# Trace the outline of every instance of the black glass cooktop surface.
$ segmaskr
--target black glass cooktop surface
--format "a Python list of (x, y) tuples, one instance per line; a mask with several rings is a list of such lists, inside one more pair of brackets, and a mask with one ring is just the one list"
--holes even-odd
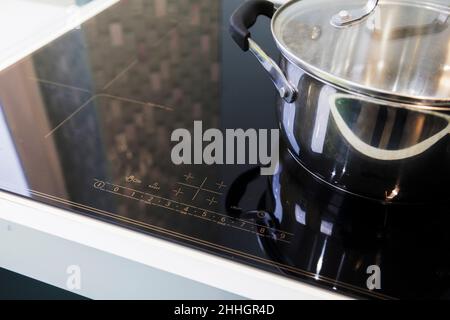
[[(307, 283), (352, 296), (367, 298), (450, 298), (450, 221), (448, 203), (408, 206), (388, 206), (351, 197), (325, 187), (303, 172), (287, 152), (283, 150), (278, 172), (272, 176), (260, 176), (258, 167), (247, 165), (174, 165), (171, 159), (171, 133), (178, 128), (192, 129), (195, 120), (201, 120), (204, 128), (249, 128), (266, 129), (277, 128), (275, 109), (276, 93), (263, 70), (251, 55), (242, 53), (231, 40), (227, 31), (227, 19), (240, 0), (150, 0), (146, 1), (122, 1), (26, 58), (0, 73), (0, 186), (2, 190), (188, 246)], [(274, 58), (278, 55), (266, 20), (261, 20), (252, 33)], [(375, 271), (379, 278), (370, 278)]]

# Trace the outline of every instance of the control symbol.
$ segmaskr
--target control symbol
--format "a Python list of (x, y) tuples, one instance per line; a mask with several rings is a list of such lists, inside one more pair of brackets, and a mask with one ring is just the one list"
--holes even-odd
[(194, 177), (190, 172), (186, 175), (184, 175), (185, 179), (186, 182), (190, 182), (189, 181), (194, 179)]
[(217, 185), (219, 190), (221, 190), (223, 188), (227, 187), (222, 180), (220, 183), (216, 183), (216, 185)]
[(130, 183), (134, 183), (141, 184), (141, 180), (140, 180), (133, 175), (129, 175), (131, 176), (126, 176), (125, 181), (126, 179), (126, 182)]
[(216, 197), (211, 197), (213, 198), (209, 198), (205, 200), (209, 203), (209, 207), (210, 206), (214, 204), (216, 204), (219, 202), (214, 198)]
[(184, 193), (181, 188), (180, 186), (178, 189), (174, 190), (173, 191), (177, 197), (182, 194), (184, 194)]
[(103, 189), (105, 185), (105, 183), (101, 181), (97, 181), (94, 183), (94, 187), (98, 189)]
[(157, 182), (153, 183), (152, 185), (148, 185), (149, 188), (159, 191), (160, 189), (159, 183)]

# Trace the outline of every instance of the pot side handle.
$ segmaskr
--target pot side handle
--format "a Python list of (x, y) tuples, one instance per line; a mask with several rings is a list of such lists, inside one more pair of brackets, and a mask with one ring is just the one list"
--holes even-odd
[[(368, 157), (379, 160), (388, 161), (401, 160), (410, 158), (421, 154), (433, 146), (450, 133), (450, 118), (449, 116), (434, 114), (447, 120), (448, 124), (444, 129), (432, 136), (413, 146), (407, 148), (396, 150), (390, 150), (374, 147), (364, 142), (350, 129), (337, 109), (336, 100), (340, 98), (348, 98), (355, 99), (355, 97), (351, 95), (339, 94), (330, 96), (330, 110), (336, 125), (339, 131), (350, 145), (359, 152)], [(424, 111), (424, 113), (433, 113), (428, 111)]]
[(294, 102), (297, 96), (297, 92), (294, 86), (288, 81), (280, 68), (251, 38), (251, 34), (249, 30), (255, 23), (258, 17), (262, 15), (272, 19), (275, 9), (273, 2), (262, 0), (251, 0), (245, 2), (235, 10), (230, 19), (229, 31), (233, 39), (240, 48), (245, 52), (249, 50), (253, 53), (260, 63), (269, 74), (271, 79), (278, 91), (280, 95), (286, 102), (290, 103)]

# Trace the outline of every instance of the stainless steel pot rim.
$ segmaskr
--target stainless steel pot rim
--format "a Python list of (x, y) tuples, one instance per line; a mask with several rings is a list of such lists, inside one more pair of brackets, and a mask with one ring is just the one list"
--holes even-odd
[(369, 103), (375, 104), (397, 108), (402, 108), (411, 111), (415, 112), (419, 112), (423, 114), (429, 115), (444, 119), (444, 120), (448, 121), (450, 126), (450, 114), (445, 114), (440, 112), (436, 112), (436, 110), (432, 109), (428, 109), (422, 108), (419, 110), (416, 106), (408, 104), (404, 104), (393, 101), (388, 101), (376, 98), (377, 97), (369, 97), (362, 95), (357, 95), (350, 93), (344, 94), (346, 93), (335, 93), (330, 96), (332, 100), (342, 99), (355, 100), (360, 100), (365, 101)]
[[(444, 111), (450, 111), (450, 97), (445, 99), (439, 98), (431, 98), (427, 96), (399, 94), (392, 92), (368, 86), (348, 80), (325, 71), (305, 61), (298, 56), (290, 52), (277, 37), (275, 31), (275, 23), (279, 14), (284, 10), (298, 1), (289, 1), (276, 10), (271, 22), (271, 31), (278, 48), (286, 59), (294, 65), (295, 65), (314, 78), (336, 88), (353, 94), (357, 93), (364, 96), (380, 99), (380, 100), (401, 103), (407, 106), (411, 106), (425, 110)], [(424, 2), (422, 6), (439, 10), (440, 7), (443, 10), (448, 8), (441, 5)]]

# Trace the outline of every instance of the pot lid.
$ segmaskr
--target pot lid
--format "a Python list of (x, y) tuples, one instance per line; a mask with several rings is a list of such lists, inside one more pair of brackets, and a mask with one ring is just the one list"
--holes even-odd
[(448, 0), (435, 0), (431, 2), (412, 0), (303, 0), (289, 2), (277, 10), (272, 22), (272, 32), (280, 49), (288, 59), (312, 75), (341, 88), (389, 100), (418, 104), (436, 109), (450, 108), (450, 18), (450, 6)]

